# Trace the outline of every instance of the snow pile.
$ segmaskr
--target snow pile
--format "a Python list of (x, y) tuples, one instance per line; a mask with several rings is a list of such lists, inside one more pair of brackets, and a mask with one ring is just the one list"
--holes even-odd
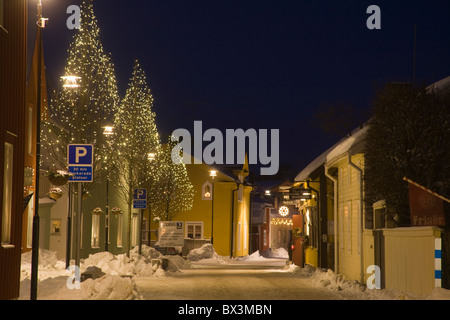
[[(38, 299), (41, 300), (142, 300), (142, 296), (137, 288), (133, 279), (107, 275), (95, 280), (89, 279), (80, 283), (80, 289), (70, 289), (67, 284), (69, 278), (66, 276), (61, 276), (54, 278), (49, 278), (38, 283)], [(25, 300), (29, 299), (30, 291), (30, 285), (31, 281), (28, 279), (21, 282), (20, 293), (20, 300)]]
[(288, 251), (284, 248), (280, 247), (281, 248), (274, 249), (270, 248), (262, 252), (261, 255), (266, 258), (276, 258), (289, 259), (289, 255)]
[(124, 278), (119, 276), (105, 276), (95, 280), (89, 279), (85, 281), (81, 285), (82, 300), (142, 300), (142, 297), (137, 288), (135, 283), (133, 279), (128, 278)]
[[(138, 255), (138, 248), (134, 248), (130, 253), (130, 259), (126, 254), (114, 255), (108, 252), (103, 252), (92, 254), (87, 258), (80, 261), (80, 270), (81, 274), (89, 268), (98, 267), (105, 275), (97, 279), (88, 279), (80, 283), (80, 289), (71, 289), (72, 283), (67, 284), (73, 273), (65, 269), (65, 262), (58, 260), (55, 252), (40, 249), (39, 253), (38, 290), (38, 298), (44, 300), (131, 300), (142, 299), (133, 278), (156, 277), (165, 277), (167, 272), (177, 272), (181, 269), (190, 268), (190, 263), (179, 256), (171, 256), (165, 257), (153, 248), (146, 246), (142, 246), (142, 255)], [(29, 299), (31, 278), (31, 252), (22, 255), (20, 299)], [(168, 260), (167, 270), (163, 270), (163, 258)]]
[[(42, 249), (39, 249), (39, 255), (38, 260), (39, 268), (38, 277), (38, 281), (41, 281), (50, 278), (61, 276), (65, 276), (67, 273), (65, 266), (65, 262), (58, 260), (56, 252), (51, 251)], [(21, 281), (27, 279), (31, 279), (31, 271), (32, 251), (22, 254), (21, 259)]]
[(211, 244), (203, 244), (202, 247), (195, 249), (192, 250), (188, 253), (187, 258), (188, 261), (196, 261), (208, 259), (219, 259), (219, 257), (215, 251), (213, 245)]
[(450, 290), (438, 288), (434, 289), (432, 293), (426, 296), (422, 297), (415, 296), (411, 294), (406, 294), (394, 289), (384, 289), (380, 290), (374, 289), (369, 289), (364, 285), (357, 281), (345, 279), (342, 275), (336, 274), (331, 270), (316, 269), (308, 265), (302, 268), (292, 264), (283, 268), (283, 271), (297, 278), (308, 279), (308, 281), (316, 287), (321, 287), (329, 290), (344, 299), (353, 300), (415, 300), (419, 299), (430, 300), (450, 300)]

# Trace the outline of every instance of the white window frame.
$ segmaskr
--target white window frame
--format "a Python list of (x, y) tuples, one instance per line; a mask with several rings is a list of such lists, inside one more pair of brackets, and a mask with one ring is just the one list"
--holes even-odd
[(32, 248), (32, 233), (33, 225), (34, 209), (35, 201), (34, 199), (35, 195), (33, 194), (30, 199), (28, 206), (27, 215), (27, 241), (26, 246), (28, 249)]
[(338, 236), (339, 242), (339, 249), (342, 251), (344, 248), (344, 208), (343, 203), (340, 203), (339, 206), (339, 215), (338, 219), (339, 227), (339, 238)]
[(238, 250), (241, 250), (241, 222), (238, 222), (238, 228), (237, 232), (238, 238), (237, 243), (238, 241)]
[(131, 220), (132, 226), (131, 231), (132, 235), (131, 239), (132, 241), (131, 246), (134, 247), (138, 245), (139, 243), (139, 214), (137, 213), (133, 213), (132, 216), (132, 222)]
[(100, 215), (98, 214), (92, 214), (92, 220), (91, 239), (91, 248), (96, 248), (94, 249), (100, 248)]
[[(185, 224), (185, 239), (189, 239), (202, 240), (204, 239), (204, 222), (202, 221), (186, 221)], [(192, 238), (188, 237), (188, 230), (189, 226), (193, 226), (194, 230), (193, 229), (194, 238)], [(199, 239), (195, 238), (195, 233), (196, 235), (195, 228), (196, 226), (200, 226), (201, 230)]]
[(116, 244), (117, 248), (123, 248), (123, 214), (120, 214), (116, 216), (117, 220), (117, 242)]
[[(352, 252), (352, 204), (350, 200), (344, 207), (344, 212), (345, 224), (347, 225), (346, 240), (347, 248), (347, 252), (350, 253)], [(347, 212), (346, 210), (347, 207)]]

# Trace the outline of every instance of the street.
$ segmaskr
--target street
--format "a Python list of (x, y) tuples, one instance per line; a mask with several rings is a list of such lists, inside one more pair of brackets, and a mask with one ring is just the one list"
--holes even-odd
[(156, 278), (135, 278), (136, 285), (145, 300), (337, 300), (342, 298), (322, 287), (314, 287), (307, 278), (303, 279), (295, 277), (278, 266), (244, 265), (208, 266), (197, 266), (190, 269), (185, 269), (175, 273), (167, 273), (166, 277)]

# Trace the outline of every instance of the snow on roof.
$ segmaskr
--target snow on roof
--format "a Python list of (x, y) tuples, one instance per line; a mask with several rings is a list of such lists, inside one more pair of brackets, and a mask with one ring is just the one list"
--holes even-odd
[(294, 181), (297, 182), (306, 180), (312, 173), (322, 165), (330, 161), (348, 151), (353, 146), (360, 142), (365, 136), (366, 131), (367, 133), (368, 126), (366, 125), (361, 129), (359, 128), (353, 131), (351, 136), (343, 139), (324, 152), (320, 155), (307, 166), (295, 177)]
[(450, 76), (449, 76), (434, 83), (428, 87), (428, 89), (433, 90), (437, 92), (445, 92), (446, 90), (450, 90)]
[(362, 141), (365, 137), (369, 127), (370, 126), (366, 125), (360, 129), (352, 134), (352, 135), (344, 140), (340, 143), (332, 150), (327, 154), (326, 159), (327, 162), (331, 162), (331, 161), (345, 153), (346, 153), (351, 150), (352, 147), (355, 146)]
[(303, 181), (307, 179), (312, 173), (326, 162), (327, 157), (328, 153), (337, 145), (334, 145), (326, 151), (320, 155), (307, 166), (295, 177), (294, 181), (298, 182), (299, 181)]

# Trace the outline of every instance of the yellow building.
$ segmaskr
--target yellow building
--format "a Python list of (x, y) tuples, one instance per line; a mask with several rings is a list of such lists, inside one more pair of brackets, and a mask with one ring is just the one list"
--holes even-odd
[(363, 283), (365, 274), (363, 242), (364, 220), (365, 207), (364, 204), (364, 189), (363, 184), (364, 162), (364, 140), (368, 127), (365, 126), (348, 137), (335, 146), (327, 155), (325, 166), (325, 172), (334, 182), (335, 193), (337, 196), (334, 200), (335, 224), (335, 255), (336, 271), (351, 280), (357, 280)]
[[(249, 174), (248, 164), (246, 162), (240, 170), (234, 170), (230, 173), (217, 169), (205, 164), (186, 164), (186, 169), (190, 180), (194, 188), (194, 198), (192, 210), (182, 212), (173, 219), (184, 223), (185, 246), (198, 247), (205, 243), (213, 242), (216, 253), (223, 256), (244, 256), (249, 254), (249, 235), (252, 186), (247, 184), (246, 178)], [(159, 227), (153, 221), (151, 229), (155, 230)], [(217, 176), (213, 178), (210, 173), (215, 169)], [(152, 240), (156, 239), (152, 233)]]

